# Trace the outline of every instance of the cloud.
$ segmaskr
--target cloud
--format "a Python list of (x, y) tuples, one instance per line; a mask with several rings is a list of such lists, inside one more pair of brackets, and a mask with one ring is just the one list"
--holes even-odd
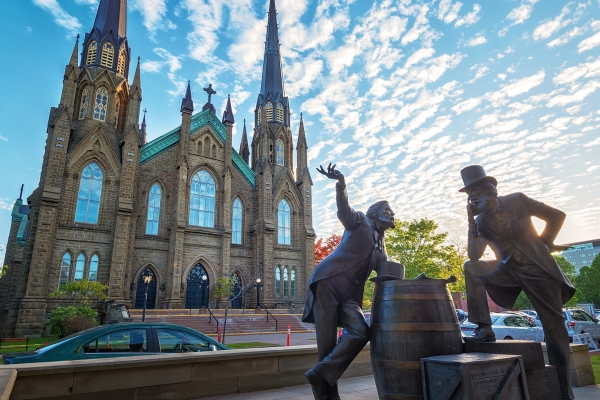
[(597, 76), (600, 76), (600, 56), (594, 60), (586, 63), (582, 63), (578, 65), (573, 67), (567, 68), (553, 78), (553, 82), (558, 85), (563, 84), (567, 84), (572, 83), (576, 81), (581, 78), (589, 78)]
[(581, 35), (586, 31), (580, 27), (576, 27), (571, 30), (571, 31), (567, 32), (555, 39), (549, 42), (548, 42), (547, 46), (550, 48), (566, 44), (573, 38)]
[(566, 95), (557, 95), (551, 98), (550, 99), (547, 104), (548, 107), (564, 106), (568, 104), (579, 102), (583, 101), (586, 97), (593, 93), (600, 88), (600, 81), (589, 81), (584, 87), (580, 89), (575, 91), (575, 93)]
[(578, 53), (582, 53), (583, 52), (591, 49), (599, 45), (600, 45), (600, 32), (592, 36), (585, 39), (578, 44)]
[(448, 24), (455, 21), (455, 28), (464, 25), (469, 26), (477, 22), (480, 18), (478, 14), (482, 7), (478, 4), (473, 4), (473, 11), (469, 13), (463, 17), (459, 17), (458, 13), (463, 5), (464, 4), (458, 1), (453, 4), (451, 0), (441, 0), (438, 9), (437, 18)]
[(487, 43), (487, 39), (483, 36), (476, 36), (465, 43), (465, 46), (472, 47)]
[(569, 5), (565, 5), (562, 9), (560, 13), (556, 18), (548, 20), (542, 23), (534, 30), (533, 35), (533, 39), (536, 40), (546, 39), (556, 32), (560, 29), (569, 24), (572, 21), (569, 19), (564, 19), (566, 15), (570, 12)]
[(0, 140), (4, 141), (8, 141), (8, 138), (7, 138), (0, 134)]
[(12, 210), (13, 206), (7, 202), (10, 200), (6, 198), (2, 198), (4, 199), (0, 199), (0, 209), (5, 210)]
[(481, 78), (486, 75), (490, 68), (485, 65), (477, 65), (474, 67), (477, 67), (475, 75), (472, 79), (467, 82), (469, 84), (470, 84)]
[(182, 94), (186, 88), (187, 81), (176, 75), (176, 72), (182, 68), (181, 60), (183, 59), (183, 56), (178, 56), (174, 55), (164, 48), (156, 48), (152, 51), (162, 59), (160, 60), (151, 60), (142, 62), (140, 67), (144, 72), (153, 73), (157, 73), (161, 72), (163, 68), (167, 67), (167, 77), (172, 82), (176, 89), (174, 90), (166, 90), (170, 95), (176, 97)]
[(81, 23), (79, 22), (77, 18), (67, 13), (60, 5), (57, 0), (32, 0), (35, 5), (43, 9), (51, 14), (56, 24), (68, 30), (71, 35), (75, 36), (82, 27)]
[(474, 98), (468, 99), (459, 103), (452, 107), (452, 110), (457, 114), (459, 115), (467, 111), (469, 111), (480, 105), (482, 101), (482, 98), (478, 97), (479, 98)]
[(480, 18), (478, 14), (482, 7), (478, 4), (474, 4), (473, 7), (473, 11), (461, 18), (458, 18), (456, 24), (455, 22), (455, 27), (456, 27), (463, 26), (461, 25), (469, 26), (477, 22)]
[(153, 37), (157, 30), (162, 29), (175, 29), (176, 25), (169, 21), (162, 22), (167, 12), (167, 0), (134, 0), (129, 2), (130, 9), (139, 11), (142, 15), (143, 19), (143, 24)]
[(534, 75), (513, 81), (509, 84), (502, 86), (499, 90), (492, 92), (485, 93), (485, 98), (491, 102), (495, 106), (501, 105), (507, 102), (507, 98), (513, 97), (527, 92), (543, 83), (545, 76), (545, 71), (542, 69)]
[(184, 0), (182, 5), (188, 12), (188, 20), (192, 23), (193, 31), (187, 34), (187, 38), (189, 45), (190, 57), (203, 63), (208, 63), (215, 58), (213, 54), (219, 42), (217, 33), (221, 25), (224, 4), (219, 0)]
[(506, 18), (512, 22), (509, 26), (502, 28), (498, 33), (499, 36), (503, 37), (507, 32), (510, 26), (524, 23), (528, 19), (529, 19), (533, 10), (533, 5), (539, 0), (527, 0), (519, 6), (515, 8), (510, 11)]

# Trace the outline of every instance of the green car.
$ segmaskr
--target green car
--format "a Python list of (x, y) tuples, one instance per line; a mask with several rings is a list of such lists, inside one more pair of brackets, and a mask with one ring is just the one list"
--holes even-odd
[(99, 326), (73, 334), (48, 345), (41, 347), (34, 351), (2, 354), (3, 364), (10, 364), (75, 360), (87, 360), (100, 358), (165, 354), (208, 351), (229, 350), (229, 348), (201, 333), (187, 327), (173, 324), (157, 323), (121, 323)]

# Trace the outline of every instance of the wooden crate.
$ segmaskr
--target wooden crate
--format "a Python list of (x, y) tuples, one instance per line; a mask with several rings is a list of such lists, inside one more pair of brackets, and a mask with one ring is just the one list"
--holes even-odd
[(432, 400), (530, 400), (522, 357), (515, 355), (503, 355), (480, 353), (465, 353), (459, 354), (425, 358), (421, 359), (424, 398)]

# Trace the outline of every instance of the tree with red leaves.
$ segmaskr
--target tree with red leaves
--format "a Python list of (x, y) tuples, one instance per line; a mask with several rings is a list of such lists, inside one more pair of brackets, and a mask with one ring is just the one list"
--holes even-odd
[(332, 233), (331, 235), (325, 238), (321, 238), (317, 240), (314, 247), (315, 251), (315, 266), (335, 250), (341, 241), (342, 236)]

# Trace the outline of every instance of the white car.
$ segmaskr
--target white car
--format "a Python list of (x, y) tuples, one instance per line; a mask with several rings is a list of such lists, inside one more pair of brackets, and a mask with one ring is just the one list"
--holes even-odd
[[(544, 337), (543, 328), (534, 325), (526, 318), (519, 315), (508, 313), (491, 313), (492, 327), (497, 340), (525, 340), (539, 342), (544, 341)], [(461, 331), (468, 336), (472, 336), (477, 325), (466, 321), (461, 324)]]

